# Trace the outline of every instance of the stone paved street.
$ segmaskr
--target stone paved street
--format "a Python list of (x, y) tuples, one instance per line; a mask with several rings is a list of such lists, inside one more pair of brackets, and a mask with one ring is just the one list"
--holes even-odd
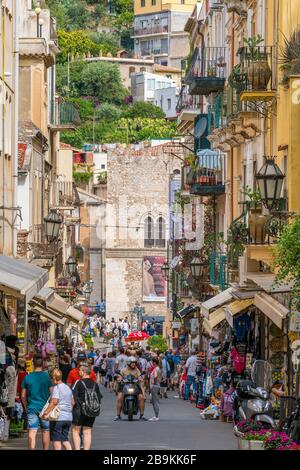
[[(205, 421), (200, 418), (198, 410), (191, 404), (174, 397), (175, 393), (169, 392), (170, 399), (161, 400), (161, 422), (129, 422), (125, 420), (121, 422), (113, 422), (115, 414), (114, 407), (114, 395), (103, 389), (102, 411), (101, 415), (97, 420), (94, 428), (92, 449), (97, 450), (171, 450), (175, 449), (184, 450), (226, 450), (236, 449), (236, 442), (232, 432), (232, 425), (216, 421)], [(1, 448), (19, 449), (26, 448), (26, 438), (11, 440), (8, 445)], [(152, 417), (152, 407), (147, 399), (145, 415), (148, 418)]]

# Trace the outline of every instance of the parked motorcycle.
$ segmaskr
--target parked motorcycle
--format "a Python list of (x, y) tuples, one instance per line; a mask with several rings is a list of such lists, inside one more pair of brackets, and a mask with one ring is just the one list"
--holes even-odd
[[(281, 419), (280, 426), (281, 430), (287, 434), (291, 439), (299, 445), (300, 443), (300, 398), (291, 397), (290, 395), (285, 397), (281, 398), (281, 408), (283, 408), (282, 414), (284, 415)], [(288, 414), (284, 412), (286, 408), (288, 402), (289, 407)]]
[(123, 388), (123, 397), (122, 406), (123, 414), (128, 416), (128, 420), (131, 421), (133, 420), (133, 416), (138, 414), (139, 408), (139, 398), (140, 390), (138, 385), (138, 381), (133, 375), (127, 375), (123, 380), (124, 385)]
[(263, 423), (265, 428), (275, 428), (275, 423), (273, 417), (272, 405), (269, 396), (268, 390), (270, 390), (272, 382), (271, 368), (267, 361), (257, 360), (252, 367), (251, 376), (251, 380), (241, 380), (238, 382), (236, 390), (237, 394), (234, 403), (234, 419), (235, 423), (244, 420), (251, 420)]

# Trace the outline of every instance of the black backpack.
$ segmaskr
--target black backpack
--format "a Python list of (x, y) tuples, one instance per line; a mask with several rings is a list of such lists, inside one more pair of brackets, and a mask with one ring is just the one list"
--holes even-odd
[(96, 417), (100, 415), (101, 405), (101, 397), (99, 400), (99, 397), (96, 391), (96, 384), (94, 384), (93, 388), (88, 388), (85, 383), (81, 381), (85, 389), (85, 394), (83, 403), (81, 403), (81, 411), (84, 416), (91, 417)]

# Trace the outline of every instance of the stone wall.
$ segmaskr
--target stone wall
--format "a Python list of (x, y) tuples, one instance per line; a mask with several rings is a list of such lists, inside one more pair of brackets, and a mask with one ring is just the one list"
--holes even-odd
[(169, 177), (179, 165), (170, 155), (164, 153), (162, 145), (152, 147), (145, 144), (126, 146), (117, 146), (108, 150), (108, 176), (107, 187), (108, 201), (106, 219), (106, 285), (107, 317), (121, 318), (130, 315), (130, 311), (138, 301), (145, 310), (145, 315), (163, 316), (167, 314), (167, 307), (166, 302), (143, 302), (142, 282), (143, 276), (143, 262), (144, 256), (167, 256), (166, 247), (144, 247), (144, 223), (149, 214), (156, 220), (161, 216), (166, 220), (166, 240), (168, 240), (169, 202)]

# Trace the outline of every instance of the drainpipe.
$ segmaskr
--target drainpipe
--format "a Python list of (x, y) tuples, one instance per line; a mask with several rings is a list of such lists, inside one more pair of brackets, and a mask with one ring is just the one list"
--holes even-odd
[[(14, 100), (14, 129), (13, 152), (13, 159), (12, 157), (13, 165), (13, 207), (16, 208), (18, 201), (18, 135), (19, 113), (19, 11), (19, 0), (14, 0), (13, 6), (14, 8), (13, 14), (14, 20), (14, 67), (13, 78)], [(12, 238), (13, 256), (16, 257), (17, 253), (17, 229), (16, 220), (17, 216), (14, 212), (13, 227)]]

